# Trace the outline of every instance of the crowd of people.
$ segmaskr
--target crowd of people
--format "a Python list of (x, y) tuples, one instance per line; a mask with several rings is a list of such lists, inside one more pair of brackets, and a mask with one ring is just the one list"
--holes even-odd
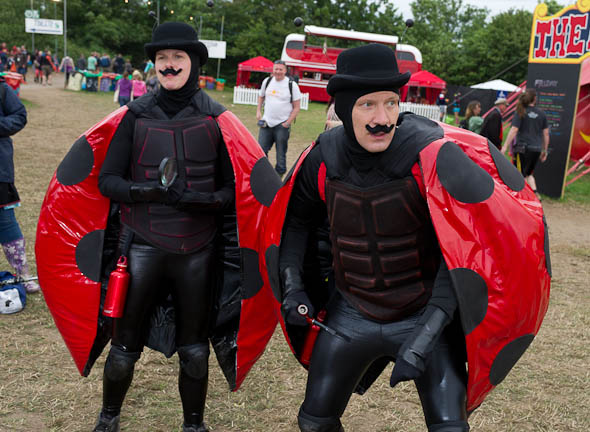
[(37, 49), (33, 52), (29, 52), (25, 45), (8, 47), (6, 42), (1, 42), (0, 47), (0, 73), (9, 71), (21, 74), (26, 83), (28, 71), (33, 70), (33, 82), (42, 85), (52, 85), (52, 75), (59, 71), (65, 74), (65, 86), (68, 82), (70, 77), (76, 72), (87, 72), (96, 74), (110, 72), (120, 75), (126, 74), (131, 75), (136, 70), (142, 74), (142, 81), (145, 77), (149, 90), (157, 90), (157, 85), (155, 78), (155, 72), (149, 73), (155, 64), (149, 59), (145, 59), (140, 65), (133, 67), (130, 57), (126, 58), (120, 53), (112, 57), (106, 52), (102, 54), (93, 50), (87, 58), (82, 52), (76, 60), (67, 55), (60, 59), (57, 55), (47, 48), (41, 50)]

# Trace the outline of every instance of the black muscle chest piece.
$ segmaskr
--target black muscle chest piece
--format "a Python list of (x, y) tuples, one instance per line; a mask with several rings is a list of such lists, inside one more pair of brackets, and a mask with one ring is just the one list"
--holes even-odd
[[(142, 117), (137, 119), (134, 134), (132, 153), (131, 180), (135, 182), (157, 181), (159, 163), (165, 157), (175, 157), (178, 162), (179, 177), (186, 181), (188, 188), (200, 192), (213, 193), (216, 188), (216, 172), (218, 153), (218, 146), (222, 144), (220, 131), (216, 122), (211, 116), (193, 115), (177, 120), (162, 120)], [(214, 214), (181, 211), (166, 205), (155, 203), (138, 203), (122, 206), (122, 221), (151, 243), (166, 250), (178, 253), (189, 253), (198, 250), (211, 242), (216, 232), (216, 220)]]
[(409, 176), (373, 187), (359, 188), (337, 180), (326, 180), (326, 201), (329, 217), (336, 286), (348, 300), (361, 312), (373, 320), (385, 322), (396, 321), (412, 314), (424, 306), (430, 297), (438, 265), (438, 251), (437, 242), (426, 205), (413, 178)]

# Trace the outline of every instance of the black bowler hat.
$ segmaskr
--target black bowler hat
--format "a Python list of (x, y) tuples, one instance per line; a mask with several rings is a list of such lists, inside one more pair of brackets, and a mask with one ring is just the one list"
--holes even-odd
[(165, 49), (177, 49), (189, 52), (194, 52), (199, 58), (200, 66), (202, 66), (207, 62), (208, 56), (208, 52), (207, 48), (202, 42), (198, 41), (197, 33), (194, 28), (187, 24), (178, 22), (166, 22), (156, 27), (152, 34), (152, 42), (144, 45), (145, 52), (150, 59), (154, 62), (157, 51)]
[(410, 71), (400, 75), (394, 50), (382, 44), (373, 43), (343, 51), (337, 58), (337, 73), (330, 78), (326, 91), (333, 97), (338, 91), (353, 89), (364, 90), (376, 89), (375, 91), (391, 89), (396, 90), (408, 82), (411, 75)]

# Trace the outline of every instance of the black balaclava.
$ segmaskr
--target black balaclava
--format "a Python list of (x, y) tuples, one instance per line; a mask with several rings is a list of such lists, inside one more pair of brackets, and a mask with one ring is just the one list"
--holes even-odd
[(382, 155), (383, 152), (372, 153), (364, 149), (358, 142), (355, 135), (352, 119), (352, 110), (357, 100), (361, 97), (367, 94), (380, 91), (392, 91), (399, 94), (399, 90), (390, 88), (374, 88), (368, 89), (351, 89), (338, 91), (335, 95), (335, 111), (342, 122), (348, 139), (345, 143), (345, 149), (356, 169), (364, 173), (374, 168), (377, 161)]
[(157, 96), (157, 103), (168, 116), (172, 117), (189, 104), (193, 96), (199, 91), (198, 82), (200, 63), (199, 57), (195, 52), (187, 51), (187, 53), (191, 61), (191, 68), (189, 76), (184, 86), (177, 90), (168, 90), (161, 86)]

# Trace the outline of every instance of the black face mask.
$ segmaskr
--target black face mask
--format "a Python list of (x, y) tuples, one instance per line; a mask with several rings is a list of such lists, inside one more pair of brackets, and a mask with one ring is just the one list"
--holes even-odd
[[(168, 90), (161, 86), (157, 96), (157, 103), (168, 116), (172, 117), (189, 104), (192, 98), (199, 89), (198, 84), (199, 69), (200, 65), (199, 58), (194, 52), (187, 52), (191, 61), (191, 69), (187, 81), (182, 88), (175, 90)], [(181, 72), (182, 69), (175, 70), (170, 68), (160, 71), (162, 74), (170, 73), (176, 75)]]

